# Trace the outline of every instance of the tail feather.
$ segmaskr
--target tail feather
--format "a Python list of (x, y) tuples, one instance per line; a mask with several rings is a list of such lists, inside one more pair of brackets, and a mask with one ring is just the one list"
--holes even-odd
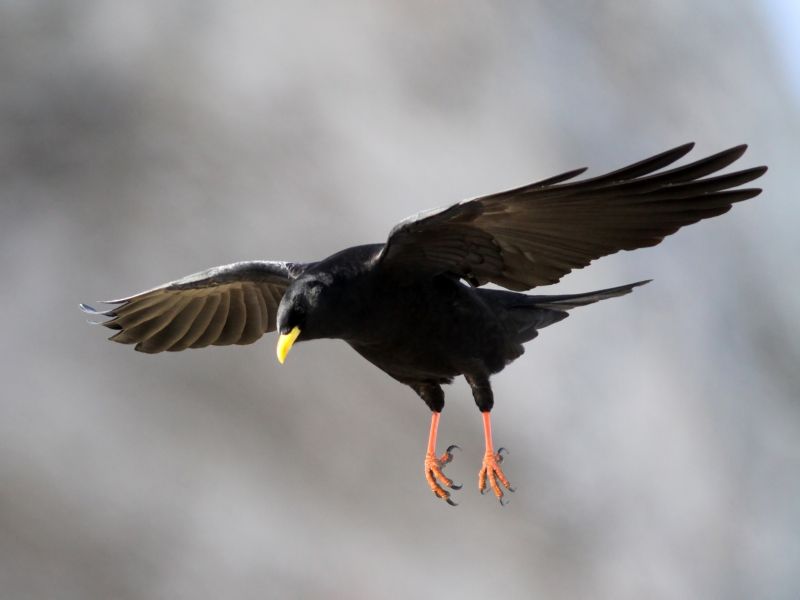
[(528, 299), (531, 304), (539, 308), (558, 310), (569, 310), (578, 307), (594, 303), (601, 300), (625, 295), (631, 292), (635, 288), (646, 284), (653, 280), (645, 280), (612, 288), (579, 294), (557, 295), (528, 296)]
[(616, 297), (628, 294), (636, 287), (644, 285), (652, 280), (645, 280), (617, 287), (580, 294), (554, 295), (541, 295), (537, 296), (502, 290), (492, 290), (480, 289), (476, 292), (492, 307), (509, 332), (514, 332), (513, 342), (519, 345), (517, 356), (523, 352), (521, 344), (530, 341), (538, 335), (538, 330), (565, 319), (568, 315), (568, 311), (574, 308), (591, 304), (604, 299)]

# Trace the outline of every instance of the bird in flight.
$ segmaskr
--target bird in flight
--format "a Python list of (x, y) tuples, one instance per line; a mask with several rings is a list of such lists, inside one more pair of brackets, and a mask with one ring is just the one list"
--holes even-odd
[[(653, 246), (685, 225), (726, 213), (733, 204), (757, 196), (762, 189), (738, 187), (765, 174), (763, 166), (717, 175), (744, 154), (745, 144), (685, 165), (666, 169), (693, 149), (689, 143), (596, 178), (574, 180), (586, 169), (577, 169), (535, 183), (418, 214), (395, 225), (385, 242), (348, 248), (315, 263), (247, 261), (209, 269), (132, 296), (105, 302), (111, 307), (100, 311), (82, 303), (84, 312), (109, 318), (101, 324), (117, 332), (110, 339), (147, 353), (256, 342), (265, 333), (278, 330), (277, 357), (282, 364), (295, 343), (322, 338), (339, 338), (388, 375), (411, 388), (432, 411), (424, 469), (427, 484), (436, 496), (455, 506), (450, 490), (461, 488), (442, 472), (452, 458), (453, 445), (437, 456), (437, 433), (444, 402), (443, 386), (464, 375), (482, 417), (486, 449), (477, 480), (481, 494), (489, 488), (503, 505), (505, 490), (514, 491), (501, 467), (504, 449), (494, 449), (490, 416), (494, 402), (490, 378), (524, 353), (523, 344), (537, 337), (538, 330), (566, 318), (570, 309), (626, 294), (647, 281), (586, 293), (561, 295), (530, 295), (519, 292), (555, 283), (573, 269), (585, 267), (594, 259), (620, 251)], [(507, 290), (483, 288), (490, 282)]]

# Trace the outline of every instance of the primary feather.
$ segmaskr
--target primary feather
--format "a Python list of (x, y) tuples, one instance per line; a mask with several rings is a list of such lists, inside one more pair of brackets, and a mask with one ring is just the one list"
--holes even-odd
[(573, 269), (586, 266), (594, 259), (620, 251), (656, 245), (666, 236), (689, 224), (724, 213), (735, 203), (754, 197), (762, 191), (757, 188), (731, 189), (760, 177), (767, 167), (758, 167), (714, 177), (705, 177), (730, 165), (744, 153), (746, 146), (741, 145), (687, 165), (660, 172), (690, 151), (694, 144), (686, 144), (605, 175), (579, 181), (569, 181), (584, 170), (577, 170), (519, 188), (462, 202), (449, 207), (408, 218), (394, 228), (379, 259), (388, 268), (416, 269), (432, 274), (450, 272), (480, 285), (489, 282), (514, 290), (524, 290), (557, 282)]

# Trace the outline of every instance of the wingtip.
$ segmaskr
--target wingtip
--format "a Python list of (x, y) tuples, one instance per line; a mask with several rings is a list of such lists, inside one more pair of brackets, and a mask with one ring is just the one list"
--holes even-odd
[(693, 150), (696, 144), (694, 141), (690, 141), (675, 147), (663, 153), (663, 155), (674, 156), (674, 160), (678, 160), (689, 153)]
[(90, 305), (83, 303), (79, 303), (79, 307), (81, 311), (85, 313), (94, 316), (113, 316), (113, 309), (104, 310), (100, 310), (96, 309)]
[(740, 144), (726, 149), (710, 156), (704, 160), (724, 159), (726, 162), (720, 169), (740, 159), (748, 148), (748, 144)]
[(739, 144), (739, 145), (732, 147), (728, 152), (736, 156), (736, 159), (740, 158), (744, 154), (748, 148), (748, 144)]
[[(725, 153), (738, 153), (742, 154), (748, 149), (749, 145), (745, 143), (743, 143), (731, 147), (723, 151)], [(673, 151), (685, 150), (687, 153), (693, 149), (696, 145), (695, 141), (691, 141), (683, 144), (673, 149)]]
[(561, 183), (571, 180), (587, 171), (589, 167), (582, 167), (580, 168), (574, 169), (549, 178), (538, 181), (526, 187), (532, 189), (530, 190)]
[(646, 279), (648, 280), (643, 280), (632, 283), (621, 287), (620, 289), (624, 291), (622, 295), (630, 294), (635, 288), (643, 286), (653, 281), (653, 279)]

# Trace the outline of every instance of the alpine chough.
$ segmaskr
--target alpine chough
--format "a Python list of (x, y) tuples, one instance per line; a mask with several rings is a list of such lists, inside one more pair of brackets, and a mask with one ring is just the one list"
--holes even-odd
[[(745, 144), (683, 166), (666, 169), (693, 149), (689, 143), (602, 176), (574, 181), (586, 169), (578, 169), (518, 188), (462, 202), (407, 218), (392, 229), (386, 242), (348, 248), (316, 263), (246, 261), (209, 269), (132, 296), (106, 302), (113, 307), (99, 311), (82, 304), (84, 312), (109, 318), (101, 324), (117, 331), (110, 339), (147, 353), (255, 342), (265, 333), (278, 329), (277, 356), (282, 364), (294, 343), (321, 338), (341, 338), (356, 352), (419, 395), (433, 413), (423, 472), (434, 495), (454, 505), (448, 488), (459, 489), (442, 471), (452, 459), (452, 445), (439, 457), (436, 453), (437, 430), (445, 399), (442, 385), (464, 375), (482, 415), (485, 438), (485, 452), (477, 483), (482, 494), (488, 485), (503, 504), (503, 488), (513, 491), (501, 468), (503, 449), (494, 450), (490, 417), (494, 401), (489, 378), (524, 353), (523, 344), (537, 337), (538, 330), (566, 318), (570, 309), (626, 294), (646, 281), (583, 294), (529, 295), (518, 292), (558, 282), (567, 273), (607, 254), (655, 245), (685, 225), (726, 213), (734, 203), (758, 196), (760, 188), (737, 188), (763, 175), (765, 166), (716, 175), (743, 155)], [(513, 292), (482, 288), (490, 282)]]

